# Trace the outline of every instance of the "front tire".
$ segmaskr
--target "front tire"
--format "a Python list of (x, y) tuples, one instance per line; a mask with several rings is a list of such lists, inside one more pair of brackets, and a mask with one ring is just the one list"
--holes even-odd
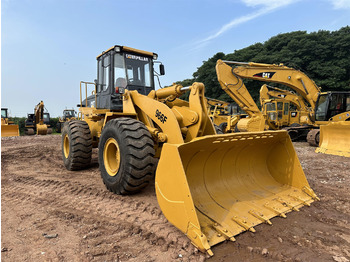
[(104, 183), (109, 190), (115, 193), (124, 195), (138, 192), (145, 188), (154, 177), (156, 165), (154, 143), (148, 130), (142, 122), (131, 118), (120, 118), (110, 120), (105, 126), (102, 131), (99, 143), (99, 166), (102, 178)]
[(66, 122), (62, 130), (62, 154), (65, 167), (69, 170), (80, 170), (85, 168), (89, 166), (91, 162), (92, 148), (92, 139), (89, 127), (87, 123), (83, 121), (76, 120), (74, 121)]

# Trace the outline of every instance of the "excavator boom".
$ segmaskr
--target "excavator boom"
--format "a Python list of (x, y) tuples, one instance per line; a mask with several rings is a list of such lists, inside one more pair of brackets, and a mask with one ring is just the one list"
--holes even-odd
[(225, 63), (228, 61), (218, 60), (216, 64), (216, 71), (218, 80), (223, 90), (237, 103), (239, 107), (247, 113), (249, 117), (242, 119), (238, 121), (237, 126), (240, 131), (263, 131), (265, 127), (265, 118), (251, 96), (249, 92), (245, 86), (241, 78), (234, 73), (232, 67)]

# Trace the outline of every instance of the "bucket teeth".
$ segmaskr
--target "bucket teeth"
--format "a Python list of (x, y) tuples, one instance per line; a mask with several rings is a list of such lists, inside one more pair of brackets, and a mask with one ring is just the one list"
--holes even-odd
[(279, 198), (275, 200), (281, 203), (281, 204), (291, 209), (292, 210), (296, 211), (300, 211), (297, 207), (293, 206), (290, 202), (286, 201), (281, 198)]
[(314, 192), (310, 187), (304, 186), (302, 189), (302, 191), (311, 197), (315, 200), (318, 200), (319, 202), (320, 198), (318, 198)]
[(302, 204), (306, 206), (310, 206), (310, 203), (307, 202), (297, 196), (293, 195), (289, 195), (289, 196)]
[(228, 239), (233, 242), (237, 240), (234, 238), (234, 234), (227, 229), (220, 225), (216, 223), (213, 226), (213, 227), (218, 233), (219, 234), (220, 234), (224, 236)]
[(253, 227), (248, 225), (248, 223), (246, 219), (242, 219), (236, 216), (232, 217), (231, 219), (240, 226), (244, 228), (244, 229), (249, 231), (252, 232), (256, 232), (256, 231)]
[(268, 209), (274, 212), (279, 216), (283, 218), (287, 218), (286, 217), (285, 213), (281, 212), (278, 208), (275, 207), (270, 205), (269, 203), (265, 203), (263, 206)]
[(251, 210), (248, 212), (253, 216), (266, 223), (267, 224), (272, 225), (272, 222), (268, 219), (264, 217), (264, 214), (256, 212), (257, 211)]

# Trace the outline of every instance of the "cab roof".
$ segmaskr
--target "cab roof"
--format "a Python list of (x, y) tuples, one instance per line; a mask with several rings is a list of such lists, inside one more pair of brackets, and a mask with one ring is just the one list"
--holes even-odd
[(104, 51), (99, 55), (95, 58), (97, 59), (103, 55), (104, 54), (114, 49), (117, 49), (119, 46), (120, 51), (118, 52), (130, 52), (143, 55), (154, 57), (155, 54), (157, 57), (157, 54), (155, 53), (141, 50), (129, 47), (117, 45), (114, 46), (110, 48), (105, 51)]

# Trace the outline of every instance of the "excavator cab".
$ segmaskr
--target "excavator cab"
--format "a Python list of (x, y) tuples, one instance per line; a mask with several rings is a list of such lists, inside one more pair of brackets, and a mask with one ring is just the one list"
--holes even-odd
[[(151, 91), (155, 89), (154, 80), (154, 75), (164, 75), (164, 66), (160, 63), (159, 74), (153, 71), (153, 66), (154, 62), (159, 56), (155, 53), (139, 50), (123, 46), (116, 45), (101, 54), (97, 58), (97, 80), (95, 80), (96, 85), (96, 108), (101, 109), (107, 109), (119, 111), (122, 111), (123, 105), (121, 97), (125, 90), (134, 90), (143, 95), (148, 95)], [(95, 97), (91, 95), (90, 100), (95, 99)]]
[[(325, 93), (321, 93), (318, 98), (316, 103), (315, 112), (315, 120), (318, 121), (327, 121), (336, 116), (345, 112), (349, 112), (350, 110), (350, 92), (327, 92)], [(332, 119), (336, 121), (342, 120), (343, 119)], [(349, 115), (347, 119), (350, 119)]]
[(50, 114), (48, 113), (43, 113), (43, 120), (44, 124), (49, 125), (50, 125)]

